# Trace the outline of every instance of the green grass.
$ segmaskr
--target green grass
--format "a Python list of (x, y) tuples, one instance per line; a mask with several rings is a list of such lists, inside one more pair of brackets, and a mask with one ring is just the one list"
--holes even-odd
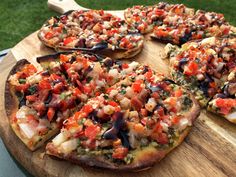
[[(0, 50), (12, 47), (25, 37), (40, 28), (43, 23), (47, 18), (56, 14), (55, 12), (48, 10), (46, 0), (0, 0), (0, 19), (1, 23), (0, 28)], [(236, 4), (235, 0), (167, 0), (167, 2), (176, 3), (183, 3), (188, 6), (198, 9), (203, 9), (209, 11), (214, 11), (224, 13), (226, 18), (231, 24), (236, 25)], [(112, 9), (110, 10), (119, 9), (124, 9), (135, 4), (144, 4), (149, 5), (154, 4), (158, 2), (157, 0), (85, 0), (75, 0), (80, 4), (85, 7), (99, 9)]]

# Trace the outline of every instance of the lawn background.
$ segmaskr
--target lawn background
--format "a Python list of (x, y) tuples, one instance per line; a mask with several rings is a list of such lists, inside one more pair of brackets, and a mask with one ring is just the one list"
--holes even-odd
[[(25, 37), (40, 28), (44, 21), (48, 18), (58, 14), (48, 9), (46, 0), (0, 0), (0, 19), (1, 23), (0, 28), (0, 50), (12, 47)], [(166, 2), (175, 3), (182, 3), (190, 7), (197, 9), (201, 9), (209, 11), (213, 11), (225, 14), (226, 19), (233, 25), (236, 25), (236, 0), (166, 0)], [(79, 4), (85, 7), (99, 9), (108, 9), (112, 10), (119, 9), (124, 9), (133, 5), (138, 4), (150, 5), (160, 2), (156, 0), (76, 0)]]

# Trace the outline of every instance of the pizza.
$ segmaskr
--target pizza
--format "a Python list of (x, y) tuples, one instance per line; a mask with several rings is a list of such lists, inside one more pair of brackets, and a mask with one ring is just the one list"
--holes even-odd
[(37, 69), (25, 60), (18, 61), (10, 73), (6, 86), (5, 105), (8, 117), (10, 117), (11, 126), (17, 135), (26, 145), (29, 149), (34, 150), (42, 145), (45, 141), (56, 133), (61, 126), (63, 121), (76, 111), (91, 97), (101, 94), (103, 90), (119, 81), (123, 76), (136, 69), (139, 65), (136, 61), (129, 64), (125, 64), (125, 68), (115, 62), (109, 58), (102, 59), (96, 55), (88, 54), (84, 54), (77, 52), (78, 53), (49, 55), (38, 59), (42, 63), (43, 70)]
[(37, 58), (41, 68), (36, 68), (26, 60), (19, 60), (11, 71), (6, 83), (5, 96), (5, 107), (12, 128), (15, 133), (28, 148), (33, 151), (42, 146), (55, 135), (57, 136), (46, 147), (47, 154), (84, 165), (120, 170), (129, 170), (134, 171), (149, 168), (182, 142), (187, 135), (194, 121), (200, 113), (200, 107), (192, 95), (187, 91), (162, 75), (157, 73), (147, 66), (134, 62), (126, 63), (119, 61), (115, 61), (110, 58), (94, 54), (82, 52), (64, 52)]
[(189, 8), (182, 4), (171, 4), (160, 2), (159, 4), (151, 6), (135, 6), (131, 8), (126, 9), (124, 15), (127, 23), (133, 26), (137, 29), (142, 33), (146, 33), (151, 32), (151, 38), (158, 40), (165, 43), (170, 43), (180, 45), (192, 40), (197, 40), (205, 38), (214, 36), (219, 37), (224, 37), (231, 36), (236, 34), (236, 29), (228, 23), (225, 19), (223, 14), (212, 12), (208, 12), (201, 10), (196, 11), (191, 8)]
[(94, 52), (99, 52), (107, 55), (117, 59), (122, 58), (129, 58), (134, 56), (139, 53), (142, 49), (143, 43), (143, 36), (139, 34), (137, 30), (126, 24), (125, 21), (120, 19), (120, 18), (105, 12), (102, 10), (79, 10), (75, 11), (70, 11), (62, 15), (57, 17), (53, 17), (46, 21), (45, 23), (39, 31), (38, 36), (42, 43), (49, 47), (53, 48), (60, 51), (81, 50), (89, 51)]
[(193, 40), (197, 40), (205, 38), (214, 36), (219, 37), (225, 37), (233, 35), (235, 35), (235, 28), (228, 23), (225, 19), (223, 15), (224, 14), (220, 14), (213, 12), (207, 12), (199, 10), (194, 16), (183, 19), (180, 20), (176, 18), (177, 22), (171, 24), (171, 23), (168, 22), (174, 19), (172, 17), (164, 19), (169, 23), (165, 23), (161, 26), (157, 26), (155, 27), (151, 36), (152, 38), (157, 39), (164, 42), (169, 42), (173, 44), (181, 45), (189, 41)]
[[(126, 21), (129, 25), (133, 26), (137, 29), (143, 34), (151, 32), (155, 26), (159, 26), (165, 23), (172, 24), (177, 22), (178, 20), (176, 19), (182, 20), (182, 21), (193, 14), (194, 14), (194, 9), (188, 8), (182, 4), (170, 4), (163, 2), (161, 2), (156, 5), (151, 6), (147, 6), (137, 5), (132, 7), (125, 10), (124, 15)], [(174, 17), (175, 21), (169, 19)]]
[(135, 73), (130, 74), (123, 80), (108, 89), (100, 95), (91, 99), (77, 112), (63, 123), (63, 127), (60, 133), (53, 139), (51, 143), (47, 144), (46, 153), (82, 165), (87, 165), (102, 168), (125, 171), (129, 170), (133, 171), (137, 171), (150, 168), (156, 161), (160, 161), (168, 153), (182, 142), (200, 111), (198, 104), (191, 94), (162, 75), (156, 74), (152, 70), (148, 70), (145, 74)]
[(234, 113), (236, 107), (235, 103), (236, 83), (235, 85), (236, 77), (235, 73), (236, 69), (235, 55), (236, 53), (236, 37), (228, 38), (222, 38), (212, 37), (201, 40), (188, 42), (184, 44), (176, 53), (175, 51), (176, 47), (169, 45), (166, 48), (166, 52), (170, 57), (171, 74), (173, 79), (178, 83), (182, 85), (190, 90), (194, 93), (196, 98), (204, 108), (207, 106), (209, 110), (218, 114), (235, 123), (236, 118)]

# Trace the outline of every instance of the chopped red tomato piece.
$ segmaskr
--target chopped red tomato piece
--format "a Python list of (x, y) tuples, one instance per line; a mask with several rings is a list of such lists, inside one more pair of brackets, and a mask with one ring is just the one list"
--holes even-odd
[(190, 61), (189, 64), (184, 67), (184, 74), (189, 75), (187, 76), (195, 75), (197, 72), (198, 68), (198, 64), (196, 62), (192, 61)]
[(108, 104), (114, 107), (120, 106), (117, 104), (119, 103), (117, 103), (114, 101), (109, 101)]
[(23, 91), (24, 92), (29, 88), (29, 84), (22, 84), (15, 86), (15, 89), (18, 91)]
[(30, 95), (26, 96), (26, 99), (31, 102), (33, 102), (37, 100), (37, 99), (36, 95)]
[(55, 114), (55, 109), (54, 108), (50, 107), (47, 112), (47, 117), (50, 122), (53, 118)]
[(83, 92), (86, 94), (90, 94), (92, 91), (91, 87), (87, 86), (83, 86)]
[(76, 128), (80, 126), (79, 125), (77, 121), (77, 120), (70, 118), (69, 119), (68, 118), (64, 124), (65, 128), (68, 130), (72, 128)]
[(142, 86), (140, 85), (144, 82), (141, 80), (136, 80), (132, 85), (132, 89), (136, 92), (140, 92), (142, 90)]
[(37, 70), (34, 65), (30, 64), (29, 64), (25, 66), (23, 70), (24, 73), (28, 75), (26, 76), (29, 76), (37, 72)]
[(123, 63), (122, 66), (123, 69), (125, 69), (129, 68), (129, 65), (127, 63)]
[(65, 46), (72, 42), (77, 38), (73, 37), (68, 37), (66, 38), (65, 38), (63, 43)]
[(45, 36), (46, 39), (51, 39), (53, 37), (53, 33), (49, 31), (49, 32), (46, 33)]
[(137, 97), (133, 97), (131, 100), (131, 105), (135, 110), (140, 111), (143, 106), (143, 104)]
[[(63, 62), (68, 62), (69, 61), (69, 57), (66, 55), (61, 54), (60, 57), (60, 61)], [(65, 41), (64, 42), (65, 44)]]
[(39, 82), (39, 88), (42, 89), (51, 89), (51, 85), (49, 81), (47, 80), (43, 80)]
[(91, 125), (85, 129), (85, 136), (91, 140), (94, 140), (96, 137), (100, 132), (101, 128), (97, 125)]
[(53, 86), (53, 93), (54, 93), (58, 94), (62, 92), (64, 88), (64, 84), (61, 82), (59, 83), (57, 83), (57, 84)]
[(179, 97), (182, 96), (183, 93), (181, 89), (179, 89), (175, 91), (174, 95), (175, 97)]
[(112, 155), (112, 158), (117, 159), (121, 159), (121, 160), (125, 158), (127, 156), (128, 152), (128, 148), (123, 147), (119, 147), (115, 149)]
[(84, 107), (83, 105), (82, 111), (83, 111), (88, 114), (92, 112), (93, 111), (93, 107), (90, 105), (85, 105)]
[(156, 141), (161, 144), (167, 144), (168, 142), (168, 137), (166, 133), (162, 133), (158, 134), (158, 136), (156, 137)]
[(73, 91), (73, 95), (77, 97), (79, 97), (82, 93), (79, 88), (75, 88)]

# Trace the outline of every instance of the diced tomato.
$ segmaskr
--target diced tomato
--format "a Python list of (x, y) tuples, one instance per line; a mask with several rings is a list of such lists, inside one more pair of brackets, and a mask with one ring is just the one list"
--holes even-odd
[(221, 107), (220, 109), (220, 113), (224, 115), (230, 114), (229, 113), (231, 109), (231, 107)]
[(47, 112), (47, 117), (50, 122), (53, 118), (55, 114), (55, 109), (54, 108), (50, 107)]
[(31, 126), (36, 127), (37, 127), (37, 126), (39, 122), (36, 118), (35, 116), (30, 114), (31, 115), (27, 115), (27, 121)]
[(129, 65), (127, 63), (123, 63), (122, 66), (123, 69), (125, 69), (129, 68)]
[(156, 99), (156, 100), (160, 98), (159, 93), (157, 92), (153, 92), (151, 95), (152, 97)]
[(115, 89), (111, 87), (110, 87), (106, 89), (106, 93), (108, 94), (113, 90)]
[(45, 113), (46, 109), (45, 105), (42, 101), (38, 101), (34, 103), (33, 102), (33, 107), (37, 112), (38, 110), (39, 115), (41, 116)]
[(37, 99), (36, 95), (30, 95), (26, 96), (26, 99), (31, 102), (33, 102), (37, 100)]
[(152, 71), (149, 71), (144, 74), (144, 75), (146, 79), (150, 81), (152, 76), (153, 76), (153, 75)]
[(92, 91), (91, 87), (87, 86), (83, 86), (83, 92), (86, 94), (90, 94)]
[(15, 89), (18, 91), (23, 91), (24, 92), (29, 88), (29, 84), (22, 84), (15, 86)]
[(166, 133), (162, 133), (158, 134), (158, 136), (156, 137), (156, 141), (161, 144), (167, 144), (169, 142), (168, 137)]
[(180, 119), (179, 116), (176, 116), (172, 118), (172, 123), (174, 124), (178, 124)]
[(47, 80), (41, 80), (39, 83), (39, 88), (42, 89), (51, 89), (51, 85), (49, 81)]
[(117, 104), (119, 103), (117, 103), (114, 101), (109, 101), (108, 104), (114, 107), (120, 106)]
[(96, 137), (100, 132), (101, 128), (97, 125), (92, 125), (88, 127), (85, 129), (85, 136), (91, 140), (97, 139), (96, 138)]
[(37, 72), (37, 70), (34, 65), (30, 64), (26, 65), (26, 67), (24, 69), (24, 73), (25, 73), (29, 76)]
[(97, 96), (101, 95), (101, 92), (97, 91), (95, 94), (95, 96)]
[(73, 95), (77, 97), (79, 97), (82, 93), (79, 88), (75, 88), (73, 91)]
[(141, 80), (137, 80), (132, 84), (132, 88), (134, 91), (139, 93), (142, 89), (141, 83), (142, 85), (143, 81)]
[(54, 93), (58, 94), (62, 92), (64, 88), (64, 84), (61, 82), (59, 83), (57, 83), (57, 84), (53, 86), (53, 93)]
[(121, 160), (125, 158), (127, 156), (128, 152), (128, 148), (122, 147), (117, 147), (119, 148), (115, 148), (112, 155), (112, 158), (116, 159), (120, 159)]
[(76, 119), (70, 118), (69, 119), (68, 118), (64, 124), (65, 128), (68, 130), (72, 128), (76, 128), (80, 126), (79, 125)]
[(184, 74), (189, 75), (187, 76), (195, 75), (197, 72), (198, 68), (198, 64), (196, 62), (192, 61), (190, 61), (188, 65), (184, 67)]
[(140, 111), (143, 106), (143, 104), (137, 97), (133, 97), (131, 100), (131, 105), (135, 110)]
[(162, 16), (163, 15), (165, 11), (162, 9), (156, 9), (155, 11), (155, 15)]
[(92, 112), (93, 111), (93, 107), (92, 106), (87, 104), (88, 105), (84, 105), (82, 109), (82, 111), (83, 111), (88, 114)]
[(53, 33), (49, 31), (49, 32), (46, 33), (44, 37), (47, 39), (51, 39), (52, 38), (54, 34)]
[[(60, 61), (63, 62), (68, 62), (69, 61), (69, 57), (66, 55), (61, 54), (60, 57)], [(65, 42), (64, 41), (64, 43), (65, 43)]]
[(164, 110), (164, 108), (160, 106), (160, 108), (159, 106), (157, 110), (156, 110), (158, 115), (161, 117), (165, 115)]
[(181, 89), (179, 89), (175, 91), (174, 95), (175, 97), (179, 97), (182, 96), (183, 93)]
[(141, 115), (145, 117), (148, 115), (148, 111), (145, 109), (141, 109)]
[(156, 30), (154, 32), (157, 37), (164, 37), (168, 36), (168, 31), (164, 31), (166, 30), (156, 28)]
[(65, 46), (72, 42), (77, 38), (73, 37), (68, 37), (66, 38), (65, 38), (63, 43)]

